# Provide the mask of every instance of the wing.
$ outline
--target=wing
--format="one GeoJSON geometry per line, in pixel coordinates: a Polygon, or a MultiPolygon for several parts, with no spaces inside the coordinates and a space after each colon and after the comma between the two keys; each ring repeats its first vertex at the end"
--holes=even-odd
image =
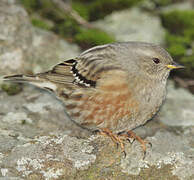
{"type": "Polygon", "coordinates": [[[109,44],[110,45],[97,46],[86,51],[81,54],[77,58],[65,61],[53,67],[52,70],[48,71],[47,72],[38,74],[38,76],[46,79],[54,83],[69,85],[72,84],[77,88],[80,87],[85,88],[92,87],[94,88],[102,77],[102,75],[109,71],[114,70],[120,70],[122,69],[118,62],[119,61],[115,61],[115,49],[109,44]]]}

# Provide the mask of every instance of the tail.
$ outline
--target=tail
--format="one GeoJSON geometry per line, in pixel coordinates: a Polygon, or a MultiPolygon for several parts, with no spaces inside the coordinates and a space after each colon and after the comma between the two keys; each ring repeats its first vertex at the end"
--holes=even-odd
{"type": "Polygon", "coordinates": [[[16,75],[4,76],[2,80],[4,81],[17,82],[24,83],[28,83],[36,86],[40,88],[46,89],[51,91],[55,91],[56,89],[56,85],[53,83],[45,79],[44,79],[37,75],[27,75],[20,74],[16,75]]]}
{"type": "Polygon", "coordinates": [[[18,75],[4,76],[3,79],[4,81],[8,81],[25,83],[29,83],[36,86],[40,88],[46,89],[54,92],[59,91],[57,90],[61,88],[57,88],[58,86],[63,87],[63,91],[70,92],[76,87],[77,87],[74,82],[75,80],[74,74],[72,73],[72,69],[75,65],[77,60],[71,59],[58,64],[51,69],[51,70],[33,75],[24,75],[20,74],[18,75]]]}
{"type": "Polygon", "coordinates": [[[24,83],[25,82],[37,81],[35,76],[26,75],[18,74],[19,75],[14,75],[4,76],[3,79],[5,81],[20,82],[24,83]]]}

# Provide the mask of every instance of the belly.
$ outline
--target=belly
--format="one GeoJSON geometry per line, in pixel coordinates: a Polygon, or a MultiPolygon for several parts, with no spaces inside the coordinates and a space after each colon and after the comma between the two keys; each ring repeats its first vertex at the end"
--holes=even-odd
{"type": "Polygon", "coordinates": [[[128,121],[129,119],[133,119],[133,117],[135,117],[139,110],[138,111],[139,106],[137,102],[133,99],[130,93],[126,90],[119,93],[113,91],[111,92],[109,91],[105,92],[97,91],[94,93],[90,93],[92,94],[86,93],[79,98],[77,103],[73,102],[69,105],[66,105],[66,107],[67,111],[70,115],[76,122],[82,126],[92,130],[94,130],[102,128],[107,128],[113,131],[117,131],[120,127],[121,121],[128,121]],[[73,103],[74,105],[71,104],[73,103]]]}
{"type": "Polygon", "coordinates": [[[137,96],[133,95],[127,89],[120,92],[113,91],[101,92],[103,91],[98,91],[90,93],[85,93],[80,96],[74,101],[72,101],[73,105],[71,104],[66,106],[67,111],[73,119],[80,125],[89,129],[94,130],[102,128],[108,128],[114,132],[118,132],[126,130],[130,130],[135,128],[143,124],[148,120],[153,117],[153,116],[158,110],[161,105],[164,98],[164,92],[158,97],[157,92],[153,93],[152,91],[146,93],[146,97],[142,88],[142,95],[140,92],[137,96]]]}
{"type": "Polygon", "coordinates": [[[131,130],[139,126],[144,124],[154,116],[159,110],[166,96],[166,91],[165,87],[160,87],[160,93],[158,93],[157,88],[155,91],[150,89],[146,89],[148,90],[146,93],[144,89],[142,89],[142,95],[140,92],[137,97],[136,102],[138,102],[138,107],[137,111],[134,111],[129,117],[125,117],[119,120],[119,122],[115,131],[120,132],[118,131],[131,130]]]}
{"type": "Polygon", "coordinates": [[[88,125],[96,126],[96,128],[108,128],[113,131],[118,129],[119,127],[120,122],[125,119],[129,119],[133,116],[135,116],[135,112],[137,113],[138,109],[138,105],[135,101],[130,98],[129,94],[121,94],[117,95],[109,93],[105,94],[98,94],[91,98],[91,97],[86,100],[82,108],[86,110],[86,112],[89,108],[89,113],[84,115],[83,119],[83,123],[81,125],[85,126],[88,125]]]}

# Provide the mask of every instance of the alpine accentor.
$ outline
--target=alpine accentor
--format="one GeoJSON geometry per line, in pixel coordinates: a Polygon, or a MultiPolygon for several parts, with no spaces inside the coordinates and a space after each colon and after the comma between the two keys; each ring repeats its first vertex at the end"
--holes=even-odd
{"type": "MultiPolygon", "coordinates": [[[[50,70],[46,72],[35,74],[34,76],[22,75],[7,76],[3,78],[6,80],[21,81],[25,81],[37,86],[53,92],[64,102],[67,112],[74,122],[90,130],[99,130],[112,137],[113,141],[118,141],[122,144],[118,136],[117,136],[112,133],[118,133],[122,131],[131,130],[145,123],[158,111],[166,95],[166,83],[170,70],[184,67],[175,63],[167,51],[157,45],[140,42],[126,42],[122,43],[116,43],[97,46],[87,50],[74,59],[68,60],[56,65],[50,70]]],[[[128,136],[132,136],[138,139],[138,137],[128,131],[128,136]]]]}

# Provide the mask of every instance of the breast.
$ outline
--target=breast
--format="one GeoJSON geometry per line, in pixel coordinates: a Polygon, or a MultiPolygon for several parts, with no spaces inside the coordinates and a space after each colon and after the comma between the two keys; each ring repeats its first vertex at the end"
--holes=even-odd
{"type": "Polygon", "coordinates": [[[145,86],[140,89],[138,98],[141,103],[139,105],[139,110],[140,110],[136,118],[137,119],[136,123],[136,127],[141,125],[144,124],[156,114],[159,110],[166,96],[166,85],[161,83],[155,83],[152,85],[153,84],[149,84],[149,87],[145,86]]]}
{"type": "Polygon", "coordinates": [[[73,103],[77,106],[66,106],[67,109],[71,116],[75,118],[73,119],[82,126],[91,129],[108,128],[113,131],[121,130],[121,121],[125,120],[124,124],[123,122],[124,128],[128,120],[133,117],[137,114],[139,106],[135,100],[133,94],[129,88],[128,83],[125,79],[125,74],[120,73],[117,75],[114,71],[114,75],[112,79],[107,78],[103,78],[96,88],[92,89],[84,90],[81,94],[80,98],[78,99],[79,103],[73,103]]]}

